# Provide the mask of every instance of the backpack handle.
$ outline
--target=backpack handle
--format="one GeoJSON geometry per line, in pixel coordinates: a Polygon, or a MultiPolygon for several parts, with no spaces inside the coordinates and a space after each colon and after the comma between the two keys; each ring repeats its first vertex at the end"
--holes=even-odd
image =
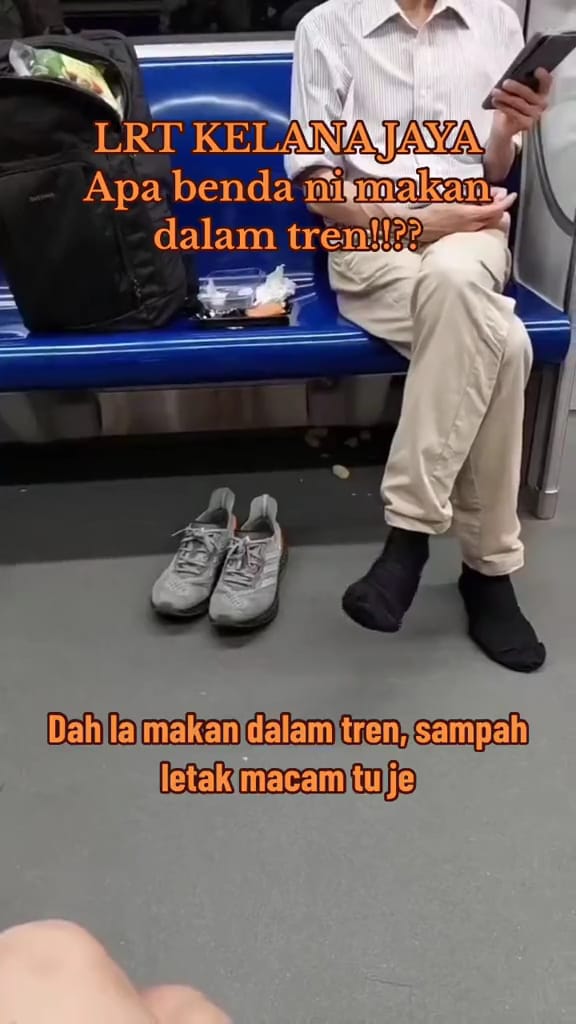
{"type": "Polygon", "coordinates": [[[71,29],[65,25],[62,25],[57,27],[46,26],[43,31],[41,35],[50,35],[54,34],[59,35],[71,35],[73,34],[71,29]]]}

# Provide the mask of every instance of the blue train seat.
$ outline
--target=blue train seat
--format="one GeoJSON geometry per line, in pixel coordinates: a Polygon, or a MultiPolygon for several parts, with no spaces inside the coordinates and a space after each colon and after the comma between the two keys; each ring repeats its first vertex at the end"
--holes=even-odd
{"type": "MultiPolygon", "coordinates": [[[[142,334],[31,336],[24,327],[5,283],[0,283],[0,390],[7,391],[167,387],[406,372],[406,362],[387,344],[374,339],[339,316],[327,282],[325,256],[321,253],[294,252],[288,247],[287,226],[313,223],[300,198],[295,203],[180,203],[177,210],[180,226],[197,225],[200,217],[210,216],[216,227],[275,227],[279,251],[256,253],[202,252],[198,258],[200,275],[257,267],[269,271],[282,262],[298,284],[297,322],[288,327],[211,331],[196,329],[183,317],[164,329],[142,334]]],[[[267,138],[272,144],[284,136],[289,117],[291,55],[270,44],[270,52],[252,52],[248,42],[246,52],[206,54],[199,45],[191,57],[187,47],[159,43],[141,57],[146,86],[155,119],[176,121],[241,120],[268,122],[267,138]]],[[[536,365],[553,369],[557,377],[570,349],[570,323],[566,316],[523,287],[512,283],[510,289],[533,343],[536,365]]],[[[281,155],[190,155],[191,135],[177,138],[178,151],[172,161],[191,179],[254,178],[262,167],[270,167],[276,178],[284,175],[281,155]]],[[[562,423],[549,425],[555,409],[547,411],[547,434],[561,431],[562,423]]],[[[554,391],[548,393],[548,404],[555,404],[554,391]]],[[[539,468],[537,487],[543,486],[539,468]]]]}
{"type": "MultiPolygon", "coordinates": [[[[294,203],[180,203],[176,211],[181,225],[196,225],[201,217],[210,216],[217,227],[274,226],[279,248],[277,252],[249,253],[206,252],[199,255],[200,274],[258,266],[269,271],[282,262],[297,281],[299,297],[297,323],[289,327],[216,332],[194,329],[184,317],[164,329],[142,334],[31,336],[24,328],[5,285],[0,291],[0,388],[5,391],[43,389],[110,388],[205,384],[401,372],[407,368],[403,359],[387,344],[374,340],[339,316],[327,283],[324,254],[290,251],[286,231],[290,223],[312,224],[300,198],[294,203]]],[[[282,138],[289,120],[290,54],[270,54],[184,58],[164,57],[143,60],[145,81],[155,118],[162,120],[267,120],[270,144],[282,138]]],[[[520,315],[529,329],[537,363],[560,364],[568,351],[570,333],[568,319],[532,293],[513,285],[520,315]]],[[[178,153],[172,159],[188,178],[251,179],[266,165],[277,178],[284,175],[281,155],[190,155],[191,134],[177,138],[178,153]]]]}

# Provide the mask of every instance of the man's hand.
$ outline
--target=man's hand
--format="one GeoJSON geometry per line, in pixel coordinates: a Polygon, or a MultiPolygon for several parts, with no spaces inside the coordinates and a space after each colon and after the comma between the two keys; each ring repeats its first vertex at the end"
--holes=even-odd
{"type": "Polygon", "coordinates": [[[431,242],[446,235],[464,232],[473,232],[490,229],[498,229],[507,233],[510,222],[508,211],[517,199],[517,193],[508,193],[503,189],[492,189],[493,201],[489,204],[434,203],[424,210],[420,219],[424,229],[418,241],[431,242]]]}
{"type": "Polygon", "coordinates": [[[551,74],[543,69],[539,69],[535,72],[538,83],[538,90],[533,89],[514,81],[505,81],[501,89],[494,90],[492,94],[493,103],[496,110],[495,121],[498,130],[511,138],[519,133],[531,130],[534,125],[538,123],[548,106],[553,79],[551,74]]]}

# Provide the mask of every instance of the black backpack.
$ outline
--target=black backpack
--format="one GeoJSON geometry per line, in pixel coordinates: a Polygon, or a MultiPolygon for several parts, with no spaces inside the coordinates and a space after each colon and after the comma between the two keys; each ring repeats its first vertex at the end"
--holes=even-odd
{"type": "MultiPolygon", "coordinates": [[[[33,331],[123,331],[163,325],[188,302],[193,307],[198,288],[195,267],[176,252],[159,250],[154,243],[154,234],[171,212],[167,198],[160,202],[137,201],[122,213],[106,202],[83,203],[97,172],[101,172],[112,189],[115,179],[159,180],[164,198],[171,190],[171,169],[168,156],[159,153],[134,155],[93,153],[96,143],[95,121],[108,121],[107,149],[115,147],[122,139],[121,121],[107,101],[76,85],[41,77],[18,77],[13,73],[8,57],[11,41],[0,41],[0,263],[26,326],[33,331]]],[[[47,35],[24,40],[30,46],[54,49],[89,63],[105,65],[116,78],[125,99],[124,120],[150,123],[151,117],[134,48],[120,33],[99,31],[72,35],[47,35]]]]}

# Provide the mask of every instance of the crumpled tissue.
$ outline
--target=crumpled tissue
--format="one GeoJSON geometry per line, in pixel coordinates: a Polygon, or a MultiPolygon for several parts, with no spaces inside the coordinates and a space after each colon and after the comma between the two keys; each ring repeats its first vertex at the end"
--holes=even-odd
{"type": "Polygon", "coordinates": [[[279,265],[273,272],[268,275],[263,283],[256,288],[254,304],[259,305],[266,303],[283,303],[296,293],[296,283],[284,275],[284,265],[279,265]]]}

